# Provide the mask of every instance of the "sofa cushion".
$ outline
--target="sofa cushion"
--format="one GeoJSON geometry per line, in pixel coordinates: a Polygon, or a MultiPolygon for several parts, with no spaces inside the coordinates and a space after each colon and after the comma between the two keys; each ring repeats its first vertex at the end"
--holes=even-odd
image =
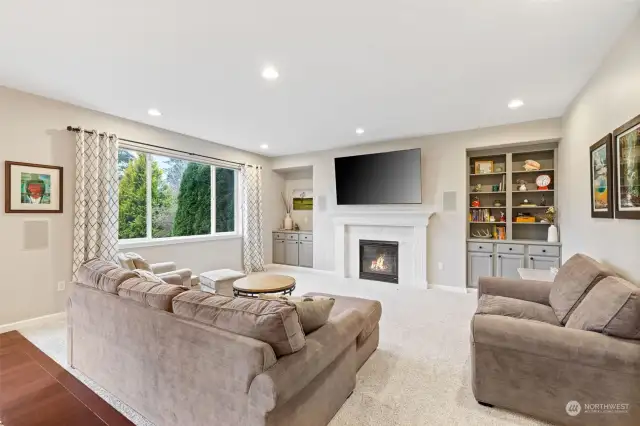
{"type": "Polygon", "coordinates": [[[561,326],[552,308],[545,305],[529,301],[494,295],[485,294],[480,297],[476,314],[509,316],[508,317],[538,321],[558,326],[561,326]]]}
{"type": "Polygon", "coordinates": [[[262,299],[273,300],[281,300],[288,301],[295,304],[304,332],[308,334],[323,326],[327,321],[335,302],[335,298],[323,296],[304,296],[300,297],[292,296],[267,294],[258,296],[262,299]]]}
{"type": "Polygon", "coordinates": [[[118,289],[118,295],[123,298],[133,300],[143,305],[169,312],[172,312],[172,299],[186,290],[182,286],[167,284],[160,280],[156,281],[150,281],[144,278],[136,277],[128,280],[121,284],[118,289]]]}
{"type": "Polygon", "coordinates": [[[101,259],[96,258],[87,261],[80,266],[77,275],[78,282],[88,286],[93,287],[106,292],[117,294],[118,288],[123,282],[136,276],[133,272],[122,268],[112,262],[105,261],[101,259]]]}
{"type": "Polygon", "coordinates": [[[569,259],[559,270],[552,285],[549,297],[550,304],[560,322],[565,325],[573,311],[592,288],[602,279],[608,276],[616,275],[611,270],[593,259],[583,254],[576,254],[569,259]]]}
{"type": "Polygon", "coordinates": [[[573,312],[567,322],[566,327],[598,332],[608,335],[631,339],[640,339],[640,288],[618,277],[607,277],[600,281],[589,293],[573,312]]]}
{"type": "Polygon", "coordinates": [[[190,290],[179,295],[173,299],[173,310],[176,315],[216,327],[227,331],[259,340],[269,344],[277,356],[287,355],[298,351],[305,346],[305,336],[294,304],[286,301],[238,297],[234,298],[195,290],[190,290]]]}
{"type": "Polygon", "coordinates": [[[310,292],[303,296],[321,296],[330,297],[335,299],[335,303],[331,311],[330,318],[334,317],[347,310],[351,309],[355,309],[361,312],[364,316],[365,320],[362,332],[358,336],[356,341],[359,348],[372,333],[378,325],[381,318],[382,310],[381,304],[379,301],[360,298],[334,295],[323,293],[310,292]]]}

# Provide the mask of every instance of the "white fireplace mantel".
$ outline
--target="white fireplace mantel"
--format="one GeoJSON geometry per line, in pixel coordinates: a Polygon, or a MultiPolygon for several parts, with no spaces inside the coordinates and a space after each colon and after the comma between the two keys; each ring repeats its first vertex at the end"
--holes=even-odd
{"type": "Polygon", "coordinates": [[[354,262],[357,257],[355,253],[349,253],[349,244],[347,237],[349,227],[380,227],[387,235],[394,228],[398,227],[411,228],[410,240],[400,244],[401,256],[409,256],[411,261],[406,263],[407,267],[399,269],[399,285],[409,285],[427,290],[427,229],[430,217],[435,213],[431,211],[379,211],[377,212],[351,212],[347,214],[333,216],[335,243],[335,257],[336,273],[344,277],[348,277],[350,268],[355,265],[348,265],[347,258],[354,262]],[[403,252],[402,246],[409,248],[403,252]]]}

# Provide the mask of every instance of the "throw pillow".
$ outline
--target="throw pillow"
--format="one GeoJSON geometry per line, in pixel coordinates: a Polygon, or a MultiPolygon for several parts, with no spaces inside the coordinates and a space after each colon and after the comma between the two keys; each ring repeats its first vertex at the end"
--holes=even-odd
{"type": "Polygon", "coordinates": [[[295,304],[305,334],[308,334],[323,326],[328,320],[331,311],[335,303],[335,298],[320,296],[305,296],[299,297],[280,295],[260,295],[259,297],[263,299],[274,300],[281,300],[290,302],[295,304]]]}
{"type": "Polygon", "coordinates": [[[84,262],[80,267],[77,273],[77,281],[81,284],[96,288],[109,293],[117,294],[119,286],[125,281],[136,276],[133,272],[119,267],[114,263],[95,258],[84,262]]]}
{"type": "Polygon", "coordinates": [[[152,272],[151,266],[150,265],[146,260],[136,253],[132,252],[130,252],[125,254],[125,256],[129,259],[130,259],[134,266],[135,267],[130,269],[138,269],[146,271],[152,272]]]}
{"type": "Polygon", "coordinates": [[[128,280],[121,284],[118,288],[118,295],[122,298],[132,300],[140,304],[172,313],[172,301],[176,296],[185,291],[183,287],[165,283],[161,280],[155,281],[148,281],[144,278],[140,278],[136,277],[128,280]]]}
{"type": "Polygon", "coordinates": [[[640,339],[640,288],[618,277],[608,277],[597,283],[571,315],[566,325],[567,328],[571,328],[597,332],[613,336],[630,339],[640,339]]]}
{"type": "Polygon", "coordinates": [[[147,270],[141,269],[134,269],[133,271],[137,276],[146,280],[147,281],[152,282],[158,284],[166,284],[167,282],[163,280],[153,273],[147,270]]]}

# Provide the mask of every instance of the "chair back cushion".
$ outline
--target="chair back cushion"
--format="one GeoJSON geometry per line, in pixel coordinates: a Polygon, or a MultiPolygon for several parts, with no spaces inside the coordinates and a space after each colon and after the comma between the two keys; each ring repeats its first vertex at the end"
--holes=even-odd
{"type": "Polygon", "coordinates": [[[304,331],[306,335],[325,325],[329,318],[332,309],[335,303],[335,299],[331,297],[321,296],[304,296],[300,297],[292,296],[267,294],[258,296],[262,299],[271,300],[281,300],[290,302],[295,304],[304,331]]]}
{"type": "Polygon", "coordinates": [[[586,296],[571,315],[565,327],[598,332],[608,335],[630,339],[640,339],[640,288],[618,277],[607,277],[600,281],[586,296]]]}
{"type": "Polygon", "coordinates": [[[78,282],[85,285],[110,293],[117,294],[119,285],[129,279],[137,277],[134,272],[124,269],[114,263],[96,258],[87,261],[81,265],[78,271],[78,282]]]}
{"type": "Polygon", "coordinates": [[[120,285],[118,289],[118,295],[122,298],[133,300],[145,306],[163,310],[168,312],[172,312],[172,299],[185,291],[183,287],[175,285],[167,284],[160,280],[156,280],[150,281],[144,278],[137,277],[129,279],[120,285]]]}
{"type": "Polygon", "coordinates": [[[549,302],[561,324],[565,325],[573,311],[587,294],[599,281],[608,276],[616,275],[611,270],[593,259],[583,254],[576,254],[569,259],[559,270],[556,276],[549,295],[549,302]]]}
{"type": "Polygon", "coordinates": [[[213,294],[195,290],[190,290],[179,295],[173,299],[173,310],[175,314],[181,317],[197,321],[221,329],[268,343],[278,357],[296,352],[303,348],[305,344],[305,337],[295,305],[289,302],[277,300],[267,300],[239,297],[235,298],[213,294]]]}

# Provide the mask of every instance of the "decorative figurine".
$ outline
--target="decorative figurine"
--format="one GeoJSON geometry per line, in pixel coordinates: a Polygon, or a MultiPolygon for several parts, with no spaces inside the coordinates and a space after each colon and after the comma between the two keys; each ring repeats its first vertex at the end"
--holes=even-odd
{"type": "Polygon", "coordinates": [[[492,191],[494,192],[498,192],[500,189],[500,185],[498,184],[494,185],[492,185],[492,191]]]}
{"type": "Polygon", "coordinates": [[[482,192],[482,185],[480,184],[476,184],[474,187],[473,192],[482,192]]]}
{"type": "Polygon", "coordinates": [[[500,213],[500,222],[506,222],[506,218],[505,213],[506,212],[502,211],[500,213]]]}
{"type": "Polygon", "coordinates": [[[489,217],[489,222],[496,222],[495,215],[494,217],[493,215],[489,217]]]}
{"type": "Polygon", "coordinates": [[[502,204],[500,200],[495,200],[493,204],[496,207],[501,207],[502,205],[502,204]]]}
{"type": "Polygon", "coordinates": [[[522,192],[526,192],[527,190],[527,185],[526,187],[527,182],[521,179],[516,182],[520,185],[518,190],[522,192]]]}
{"type": "Polygon", "coordinates": [[[541,166],[540,163],[534,160],[526,160],[524,164],[523,165],[524,170],[527,171],[535,171],[540,170],[541,166]]]}
{"type": "Polygon", "coordinates": [[[539,204],[541,206],[546,206],[547,204],[546,200],[544,196],[544,194],[541,195],[541,200],[539,204]]]}
{"type": "Polygon", "coordinates": [[[476,196],[472,199],[471,207],[480,207],[480,201],[478,197],[476,196]]]}

